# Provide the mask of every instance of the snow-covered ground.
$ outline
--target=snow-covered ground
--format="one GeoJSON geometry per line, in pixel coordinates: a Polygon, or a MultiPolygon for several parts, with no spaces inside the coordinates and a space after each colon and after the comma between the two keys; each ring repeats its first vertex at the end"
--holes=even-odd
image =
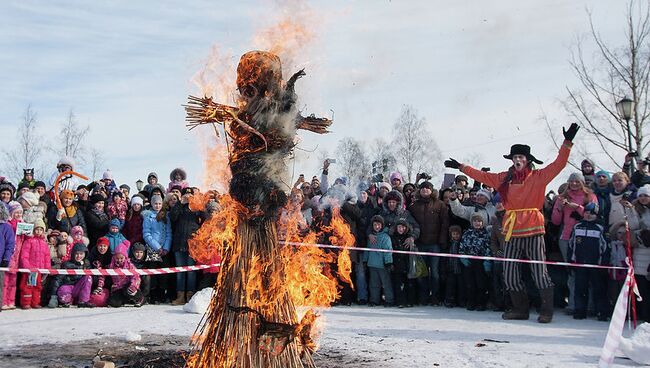
{"type": "MultiPolygon", "coordinates": [[[[323,312],[325,329],[320,343],[323,351],[358,357],[359,362],[372,362],[373,367],[592,367],[597,364],[608,327],[607,323],[590,320],[575,321],[557,311],[554,321],[547,325],[538,324],[534,313],[529,321],[503,321],[497,312],[472,312],[457,308],[433,307],[419,307],[403,309],[353,306],[332,308],[323,312]],[[501,342],[488,341],[484,339],[497,340],[501,342]]],[[[144,335],[153,334],[191,336],[202,316],[183,312],[182,307],[148,305],[141,308],[52,309],[3,311],[0,315],[0,352],[17,351],[23,345],[72,342],[107,337],[126,338],[127,332],[144,335]]],[[[615,366],[635,366],[631,361],[617,358],[615,366]]]]}

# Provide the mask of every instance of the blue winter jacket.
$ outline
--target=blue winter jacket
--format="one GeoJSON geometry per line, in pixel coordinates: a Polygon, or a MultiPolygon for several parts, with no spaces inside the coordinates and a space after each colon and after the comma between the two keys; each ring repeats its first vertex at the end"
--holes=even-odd
{"type": "MultiPolygon", "coordinates": [[[[377,252],[369,251],[363,253],[362,260],[367,262],[368,267],[383,268],[388,264],[393,264],[392,253],[384,252],[377,252]]],[[[388,229],[384,228],[384,229],[377,233],[375,235],[377,239],[376,244],[371,244],[368,241],[368,248],[373,249],[381,249],[392,250],[392,246],[390,237],[388,234],[388,229]]]]}
{"type": "Polygon", "coordinates": [[[171,250],[172,238],[172,231],[169,216],[166,216],[165,221],[157,221],[156,217],[157,213],[150,210],[142,211],[143,223],[143,237],[147,245],[152,249],[156,251],[162,248],[169,252],[171,250]]]}
{"type": "Polygon", "coordinates": [[[491,242],[490,233],[485,228],[479,229],[473,228],[466,230],[461,239],[459,251],[459,254],[481,256],[491,256],[490,240],[491,242]]]}
{"type": "Polygon", "coordinates": [[[15,234],[10,224],[4,222],[0,224],[0,261],[10,261],[15,249],[15,234]]]}
{"type": "Polygon", "coordinates": [[[602,265],[609,264],[610,249],[604,237],[604,227],[594,221],[582,220],[574,226],[569,243],[568,257],[571,262],[580,263],[602,265]]]}
{"type": "Polygon", "coordinates": [[[116,250],[118,245],[119,245],[126,240],[127,240],[122,233],[118,231],[117,233],[112,233],[109,231],[104,237],[108,239],[109,241],[109,245],[111,253],[115,253],[115,249],[116,250]]]}

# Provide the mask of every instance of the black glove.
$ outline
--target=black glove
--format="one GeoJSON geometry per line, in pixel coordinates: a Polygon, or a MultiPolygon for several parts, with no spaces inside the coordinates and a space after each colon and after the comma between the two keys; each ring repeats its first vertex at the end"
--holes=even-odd
{"type": "Polygon", "coordinates": [[[450,168],[459,169],[461,164],[459,162],[452,158],[449,159],[444,161],[444,166],[450,168]]]}
{"type": "Polygon", "coordinates": [[[563,134],[566,140],[571,141],[573,140],[575,136],[579,129],[579,125],[578,127],[577,123],[572,123],[568,130],[565,130],[564,126],[563,129],[563,134]]]}
{"type": "Polygon", "coordinates": [[[0,267],[7,267],[9,266],[9,262],[8,260],[4,260],[0,262],[0,267]]]}

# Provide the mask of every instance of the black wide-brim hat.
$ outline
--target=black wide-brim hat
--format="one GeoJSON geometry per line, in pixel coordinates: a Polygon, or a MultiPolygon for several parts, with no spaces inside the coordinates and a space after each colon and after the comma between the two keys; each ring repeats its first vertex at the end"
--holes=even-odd
{"type": "Polygon", "coordinates": [[[543,161],[541,161],[534,157],[530,152],[530,146],[521,144],[515,144],[511,146],[510,152],[508,155],[504,155],[503,157],[510,160],[513,156],[518,154],[526,156],[528,160],[538,164],[543,164],[543,161]]]}

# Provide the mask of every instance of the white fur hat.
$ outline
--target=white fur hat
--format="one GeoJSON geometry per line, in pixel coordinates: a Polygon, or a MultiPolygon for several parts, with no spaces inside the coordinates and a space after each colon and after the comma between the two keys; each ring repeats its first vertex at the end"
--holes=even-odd
{"type": "Polygon", "coordinates": [[[650,185],[646,184],[647,185],[644,185],[640,188],[639,188],[637,192],[637,196],[643,195],[650,196],[650,185]]]}

